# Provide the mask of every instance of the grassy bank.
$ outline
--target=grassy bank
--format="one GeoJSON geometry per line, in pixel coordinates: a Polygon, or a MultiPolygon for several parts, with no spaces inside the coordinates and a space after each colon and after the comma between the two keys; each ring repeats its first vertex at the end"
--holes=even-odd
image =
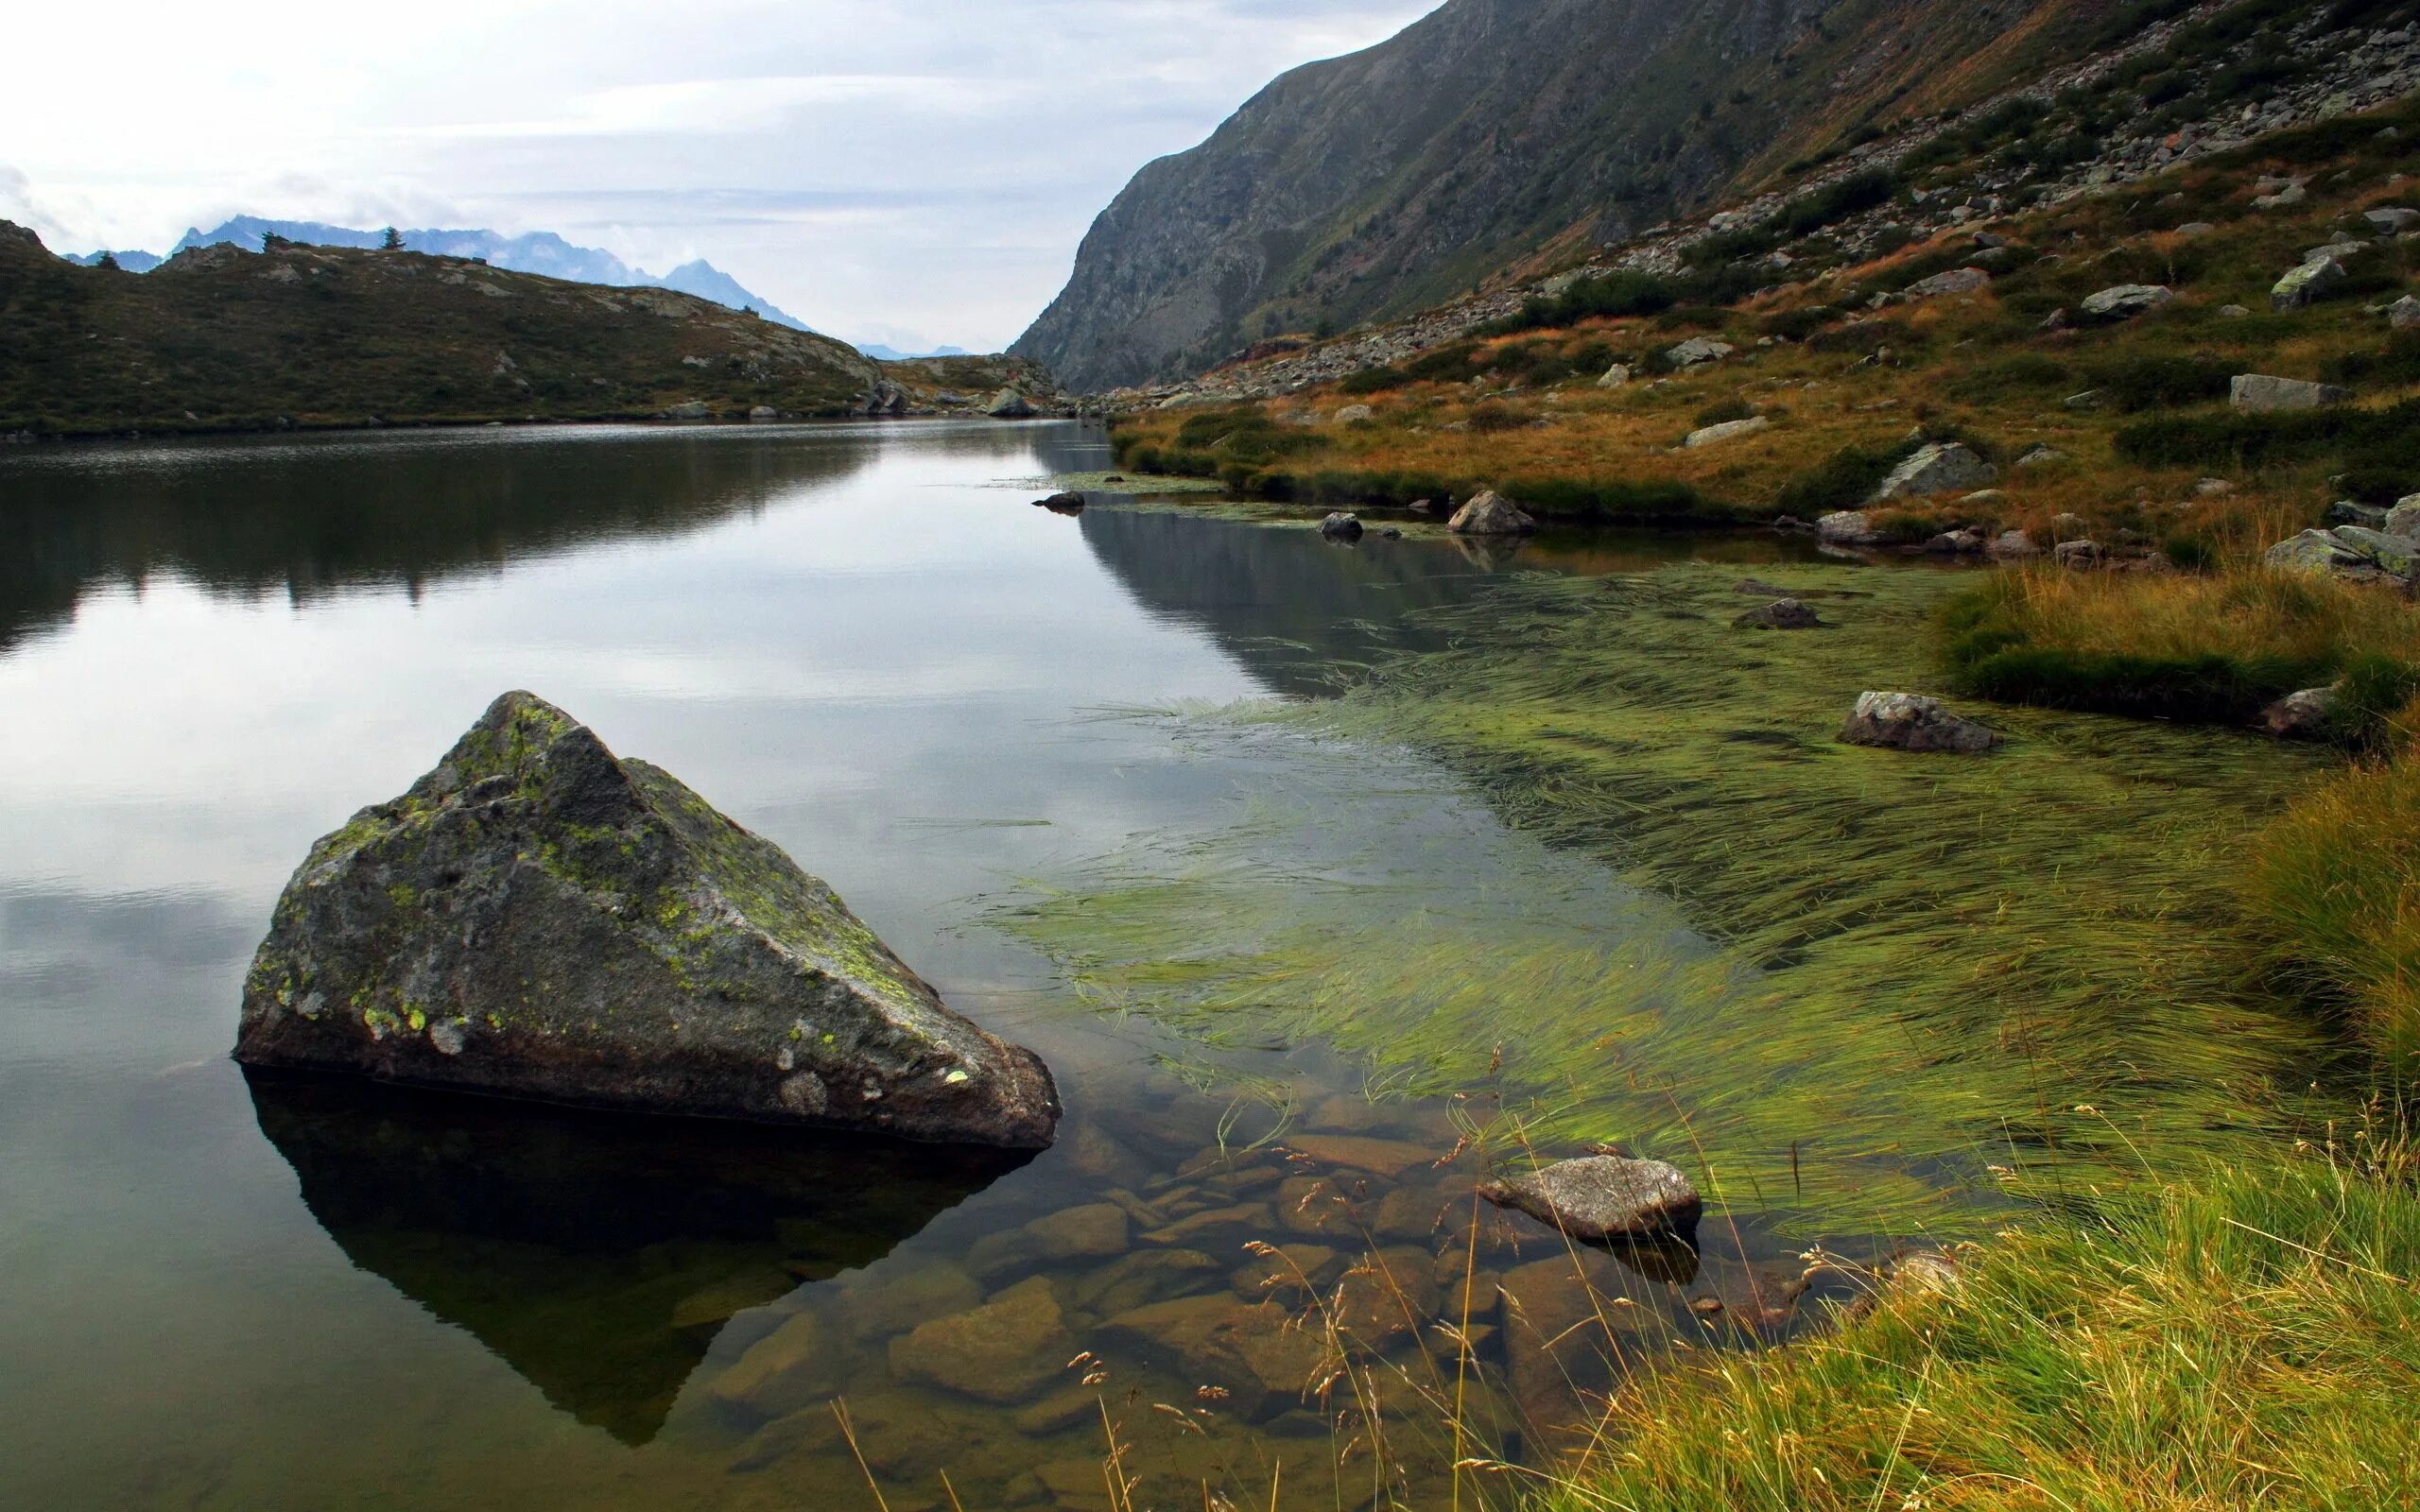
{"type": "Polygon", "coordinates": [[[1945,604],[1937,625],[1944,659],[1960,691],[1992,700],[2169,719],[2247,726],[2268,704],[2294,691],[2342,682],[2345,692],[2333,725],[2345,744],[2375,740],[2386,719],[2420,688],[2420,618],[2395,592],[2307,574],[2246,565],[2209,575],[2153,577],[2048,570],[1993,573],[1945,604]]]}
{"type": "Polygon", "coordinates": [[[2030,1217],[1968,1253],[1963,1281],[1949,1295],[1901,1295],[1842,1335],[1705,1366],[1702,1379],[1657,1382],[1616,1401],[1604,1447],[1542,1503],[1555,1512],[1872,1512],[1872,1508],[1999,1509],[2272,1508],[2357,1512],[2410,1504],[2420,1486],[2420,1425],[2409,1409],[2420,1370],[2420,1212],[2412,1150],[2356,1125],[2325,1148],[2254,1154],[2117,1205],[2088,1223],[2030,1217]]]}

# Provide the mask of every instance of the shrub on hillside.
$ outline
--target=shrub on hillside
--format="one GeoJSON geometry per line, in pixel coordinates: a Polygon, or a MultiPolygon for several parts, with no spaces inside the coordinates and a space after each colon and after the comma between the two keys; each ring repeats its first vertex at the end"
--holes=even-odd
{"type": "Polygon", "coordinates": [[[2094,364],[2086,369],[2087,381],[2108,404],[2125,412],[2204,403],[2226,397],[2238,364],[2177,356],[2137,355],[2094,364]]]}
{"type": "Polygon", "coordinates": [[[2347,406],[2270,414],[2221,412],[2159,417],[2131,423],[2118,431],[2114,446],[2122,459],[2149,467],[2202,467],[2223,471],[2330,461],[2361,483],[2357,496],[2383,502],[2420,490],[2420,400],[2408,400],[2387,410],[2367,410],[2347,406]]]}
{"type": "Polygon", "coordinates": [[[1894,447],[1848,447],[1835,453],[1816,467],[1792,478],[1782,490],[1774,505],[1779,512],[1808,520],[1832,511],[1859,507],[1874,492],[1895,466],[1914,450],[1917,443],[1907,443],[1894,447]]]}

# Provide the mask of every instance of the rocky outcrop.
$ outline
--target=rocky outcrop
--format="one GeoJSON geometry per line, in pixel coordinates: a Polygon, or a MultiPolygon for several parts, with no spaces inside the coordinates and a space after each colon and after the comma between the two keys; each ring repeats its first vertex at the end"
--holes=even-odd
{"type": "Polygon", "coordinates": [[[1527,1176],[1481,1184],[1478,1193],[1492,1203],[1530,1214],[1577,1239],[1593,1242],[1669,1235],[1686,1238],[1694,1232],[1703,1211],[1703,1198],[1682,1172],[1668,1163],[1602,1154],[1554,1163],[1527,1176]]]}
{"type": "Polygon", "coordinates": [[[1887,692],[1862,693],[1839,737],[1843,743],[1920,752],[1980,753],[1999,744],[2002,737],[1979,724],[1949,713],[1938,700],[1923,696],[1887,692]]]}
{"type": "Polygon", "coordinates": [[[1448,523],[1448,530],[1457,535],[1489,536],[1525,535],[1533,533],[1539,528],[1535,520],[1493,490],[1486,490],[1474,497],[1459,509],[1448,523]]]}
{"type": "Polygon", "coordinates": [[[1050,1074],[1038,1058],[957,1016],[821,883],[656,766],[616,759],[588,729],[531,694],[502,696],[436,767],[400,799],[364,810],[317,845],[286,888],[247,980],[236,1057],[250,1065],[356,1074],[393,1082],[623,1110],[871,1130],[924,1141],[1036,1147],[1049,1143],[1060,1109],[1050,1074]]]}

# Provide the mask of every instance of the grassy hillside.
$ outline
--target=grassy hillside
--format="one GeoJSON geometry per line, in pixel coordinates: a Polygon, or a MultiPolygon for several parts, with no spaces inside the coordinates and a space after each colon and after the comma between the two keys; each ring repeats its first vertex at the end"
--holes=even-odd
{"type": "Polygon", "coordinates": [[[404,252],[282,244],[258,254],[225,246],[188,250],[148,275],[74,266],[49,253],[30,232],[0,222],[0,433],[73,434],[342,425],[636,419],[658,417],[743,419],[760,406],[787,417],[840,416],[858,409],[869,395],[899,395],[892,412],[948,404],[951,382],[976,404],[1011,381],[1043,393],[1041,375],[1007,359],[960,359],[942,374],[916,364],[880,365],[831,338],[788,329],[695,297],[651,288],[605,288],[496,269],[477,261],[404,252]]]}

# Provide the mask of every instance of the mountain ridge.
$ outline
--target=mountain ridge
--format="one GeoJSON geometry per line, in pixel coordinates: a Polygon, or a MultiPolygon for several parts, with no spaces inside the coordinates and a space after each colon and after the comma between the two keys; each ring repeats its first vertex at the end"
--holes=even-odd
{"type": "MultiPolygon", "coordinates": [[[[492,230],[420,228],[399,231],[406,250],[483,261],[493,266],[609,287],[659,287],[700,297],[804,333],[816,328],[748,289],[705,259],[694,259],[660,276],[628,264],[608,250],[577,245],[550,231],[507,236],[492,230]]],[[[167,256],[199,247],[226,245],[257,251],[266,232],[298,244],[372,249],[382,246],[386,231],[242,215],[229,217],[208,232],[190,226],[167,256]]],[[[168,260],[147,251],[111,252],[125,270],[147,274],[168,260]]],[[[83,266],[96,266],[102,251],[68,257],[83,266]]]]}

